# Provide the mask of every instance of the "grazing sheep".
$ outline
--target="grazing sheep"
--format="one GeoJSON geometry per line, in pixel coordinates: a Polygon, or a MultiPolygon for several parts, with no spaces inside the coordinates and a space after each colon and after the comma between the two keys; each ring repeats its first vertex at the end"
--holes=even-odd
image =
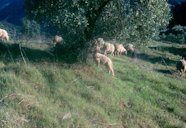
{"type": "Polygon", "coordinates": [[[104,51],[104,55],[107,55],[107,53],[111,53],[111,55],[115,55],[114,54],[115,49],[114,44],[113,44],[106,42],[105,42],[103,47],[104,51]]]}
{"type": "Polygon", "coordinates": [[[96,40],[96,44],[101,48],[103,48],[104,54],[105,55],[107,55],[107,53],[111,53],[113,56],[114,54],[115,49],[114,44],[108,43],[110,42],[106,42],[102,39],[104,38],[99,38],[96,40]]]}
{"type": "Polygon", "coordinates": [[[135,50],[134,45],[132,44],[128,44],[125,46],[127,51],[133,53],[135,50]]]}
{"type": "Polygon", "coordinates": [[[179,72],[180,72],[180,76],[182,76],[186,71],[186,61],[183,59],[180,60],[176,63],[176,67],[179,72]]]}
{"type": "Polygon", "coordinates": [[[115,49],[114,54],[117,55],[123,54],[127,54],[127,51],[122,44],[115,44],[114,47],[115,45],[115,49]]]}
{"type": "Polygon", "coordinates": [[[64,39],[60,36],[56,35],[55,37],[54,35],[53,41],[54,45],[59,44],[61,44],[63,40],[64,39]]]}
{"type": "Polygon", "coordinates": [[[109,71],[109,75],[111,71],[113,77],[114,75],[113,64],[110,58],[100,53],[96,52],[94,55],[94,58],[98,66],[100,65],[100,63],[104,64],[108,70],[109,71]]]}
{"type": "Polygon", "coordinates": [[[3,41],[9,41],[9,37],[7,31],[3,29],[0,29],[0,39],[3,41]]]}
{"type": "Polygon", "coordinates": [[[127,51],[129,54],[130,55],[134,57],[135,55],[135,48],[133,44],[129,44],[125,45],[125,47],[127,51]]]}

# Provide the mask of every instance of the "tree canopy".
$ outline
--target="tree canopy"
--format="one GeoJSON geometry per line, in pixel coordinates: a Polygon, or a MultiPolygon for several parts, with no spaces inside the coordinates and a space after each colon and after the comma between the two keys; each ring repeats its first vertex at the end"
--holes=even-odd
{"type": "Polygon", "coordinates": [[[142,41],[150,38],[157,35],[160,29],[168,24],[170,17],[170,9],[167,0],[38,0],[25,0],[27,11],[28,16],[38,21],[38,22],[45,23],[56,29],[59,33],[63,35],[67,42],[72,45],[78,45],[82,48],[87,48],[87,42],[92,38],[100,36],[105,37],[109,39],[116,38],[123,40],[142,41]]]}

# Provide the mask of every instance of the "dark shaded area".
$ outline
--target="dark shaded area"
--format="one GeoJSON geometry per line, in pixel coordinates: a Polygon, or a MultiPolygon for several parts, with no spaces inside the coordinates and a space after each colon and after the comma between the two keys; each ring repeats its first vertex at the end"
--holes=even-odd
{"type": "Polygon", "coordinates": [[[61,44],[55,44],[57,45],[50,50],[54,53],[56,60],[57,58],[60,62],[61,61],[72,64],[73,63],[77,62],[79,59],[79,57],[78,59],[79,55],[83,50],[80,49],[82,48],[78,48],[77,45],[73,44],[75,45],[61,44]]]}
{"type": "Polygon", "coordinates": [[[173,26],[169,28],[165,31],[160,31],[160,34],[158,35],[163,35],[163,34],[167,35],[172,34],[176,36],[184,34],[183,31],[180,31],[172,29],[173,26]]]}
{"type": "Polygon", "coordinates": [[[169,22],[169,24],[165,30],[161,30],[159,35],[162,40],[164,40],[172,42],[182,43],[186,43],[186,34],[185,36],[186,30],[184,26],[186,26],[186,1],[182,0],[168,0],[172,2],[171,9],[172,18],[169,22]]]}
{"type": "Polygon", "coordinates": [[[186,51],[184,51],[181,56],[183,57],[181,58],[186,60],[186,51]]]}
{"type": "Polygon", "coordinates": [[[186,24],[186,2],[182,2],[181,4],[177,4],[172,6],[171,9],[173,18],[172,19],[170,22],[170,23],[168,27],[171,28],[176,25],[180,25],[185,26],[186,24]]]}
{"type": "Polygon", "coordinates": [[[181,3],[185,1],[186,0],[168,0],[168,3],[172,5],[176,5],[181,3]]]}
{"type": "Polygon", "coordinates": [[[155,71],[159,72],[160,73],[171,75],[177,72],[174,70],[162,69],[156,69],[155,71]]]}
{"type": "Polygon", "coordinates": [[[0,58],[1,60],[9,62],[10,61],[16,61],[23,60],[23,57],[27,60],[35,62],[42,60],[52,61],[55,58],[52,55],[44,51],[35,49],[25,48],[27,47],[22,47],[18,44],[8,44],[0,42],[0,58]],[[22,52],[22,56],[21,54],[22,52]]]}
{"type": "Polygon", "coordinates": [[[7,62],[23,61],[24,59],[31,62],[63,62],[69,64],[75,63],[77,60],[77,58],[73,57],[75,53],[73,54],[69,54],[70,50],[70,48],[68,48],[62,45],[57,45],[57,46],[47,50],[34,49],[25,47],[23,47],[19,44],[15,43],[16,44],[9,44],[1,42],[0,43],[0,60],[7,62]]]}
{"type": "Polygon", "coordinates": [[[176,63],[177,62],[169,58],[161,56],[153,56],[143,53],[136,53],[136,57],[139,59],[153,63],[158,63],[164,65],[175,65],[176,63]]]}
{"type": "Polygon", "coordinates": [[[160,51],[165,52],[166,51],[175,55],[185,56],[184,55],[184,54],[186,51],[186,47],[179,48],[175,47],[171,46],[173,47],[162,46],[158,46],[156,47],[148,47],[151,49],[160,51]]]}

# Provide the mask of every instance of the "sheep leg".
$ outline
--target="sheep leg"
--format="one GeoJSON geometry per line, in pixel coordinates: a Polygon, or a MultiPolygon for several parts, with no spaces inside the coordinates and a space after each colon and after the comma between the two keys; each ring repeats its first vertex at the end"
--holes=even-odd
{"type": "Polygon", "coordinates": [[[119,52],[117,51],[116,55],[119,56],[119,52]]]}
{"type": "Polygon", "coordinates": [[[114,52],[110,53],[113,55],[111,56],[114,56],[114,52]]]}
{"type": "Polygon", "coordinates": [[[114,55],[116,56],[116,51],[114,51],[114,55]]]}
{"type": "Polygon", "coordinates": [[[115,55],[115,56],[119,56],[117,54],[118,52],[116,50],[115,55]]]}
{"type": "Polygon", "coordinates": [[[114,72],[113,67],[111,64],[107,63],[107,67],[109,71],[109,75],[111,71],[112,75],[113,76],[114,76],[114,72]]]}
{"type": "Polygon", "coordinates": [[[96,59],[96,63],[99,68],[100,63],[100,59],[96,59]]]}
{"type": "Polygon", "coordinates": [[[115,76],[114,71],[115,70],[111,69],[110,70],[112,74],[112,76],[115,76]]]}
{"type": "Polygon", "coordinates": [[[183,73],[185,73],[186,71],[186,65],[184,65],[183,73]]]}
{"type": "Polygon", "coordinates": [[[181,69],[180,73],[180,77],[183,77],[184,73],[184,69],[181,69]]]}

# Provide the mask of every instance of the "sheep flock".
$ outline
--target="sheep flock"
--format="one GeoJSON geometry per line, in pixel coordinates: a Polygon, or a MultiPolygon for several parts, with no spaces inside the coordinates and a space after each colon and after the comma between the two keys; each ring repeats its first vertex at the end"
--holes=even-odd
{"type": "MultiPolygon", "coordinates": [[[[97,38],[95,41],[94,59],[98,67],[100,64],[101,63],[106,66],[106,67],[110,74],[111,72],[113,77],[114,75],[115,77],[113,63],[111,59],[108,56],[108,54],[112,54],[110,55],[115,56],[123,55],[121,54],[127,55],[127,51],[128,52],[126,48],[125,48],[123,44],[117,43],[113,43],[106,41],[103,40],[103,38],[97,38]]],[[[134,52],[134,46],[130,44],[130,50],[129,48],[127,49],[131,51],[129,52],[134,52]]]]}
{"type": "MultiPolygon", "coordinates": [[[[113,76],[115,76],[114,69],[113,61],[111,59],[108,54],[111,54],[112,57],[116,56],[132,54],[130,55],[134,56],[136,50],[134,45],[132,44],[124,44],[126,45],[119,43],[115,43],[107,41],[106,41],[102,38],[99,38],[95,39],[93,50],[93,58],[98,66],[101,64],[105,65],[107,69],[112,75],[113,76]]],[[[182,59],[178,60],[176,64],[176,68],[180,75],[181,76],[183,76],[186,71],[186,53],[184,52],[182,56],[182,59]]],[[[4,41],[2,42],[7,42],[10,40],[8,32],[4,29],[0,28],[0,40],[4,41]]],[[[52,40],[52,42],[54,45],[55,46],[58,44],[63,44],[63,37],[59,35],[55,35],[52,40]]]]}

